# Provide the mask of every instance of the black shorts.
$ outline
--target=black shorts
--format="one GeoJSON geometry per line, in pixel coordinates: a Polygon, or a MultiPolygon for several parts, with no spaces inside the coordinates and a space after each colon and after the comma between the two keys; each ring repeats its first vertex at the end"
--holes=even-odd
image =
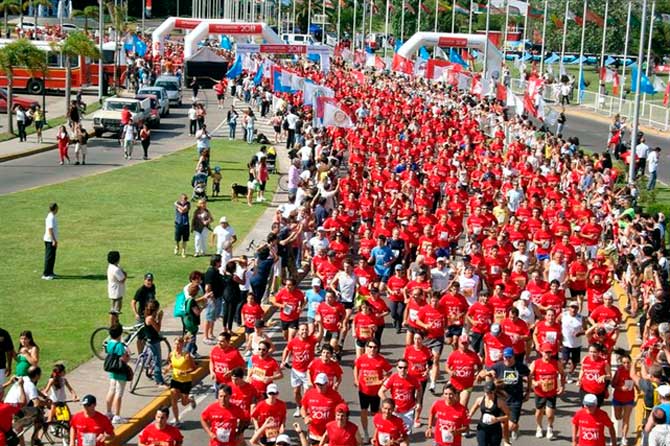
{"type": "Polygon", "coordinates": [[[342,302],[343,307],[346,309],[350,310],[354,308],[354,302],[342,302]]]}
{"type": "Polygon", "coordinates": [[[290,327],[297,330],[299,325],[299,319],[297,319],[293,321],[281,321],[281,328],[283,331],[287,331],[290,327]]]}
{"type": "MultiPolygon", "coordinates": [[[[594,394],[597,398],[597,403],[598,407],[602,407],[604,403],[606,394],[607,394],[607,390],[599,394],[594,394]]],[[[580,386],[579,392],[580,400],[581,401],[583,401],[584,396],[589,392],[584,391],[580,386]]]]}
{"type": "Polygon", "coordinates": [[[463,326],[461,325],[451,325],[447,327],[447,328],[445,336],[448,338],[453,337],[460,337],[463,331],[463,326]]]}
{"type": "Polygon", "coordinates": [[[355,343],[356,347],[363,349],[364,349],[367,344],[370,340],[365,340],[355,339],[355,343]]]}
{"type": "Polygon", "coordinates": [[[378,412],[380,405],[380,399],[378,395],[371,396],[363,394],[360,390],[358,391],[360,407],[363,411],[364,410],[369,408],[369,411],[374,414],[378,412]]]}
{"type": "Polygon", "coordinates": [[[556,396],[552,397],[541,397],[536,395],[535,398],[535,408],[538,410],[544,409],[546,407],[550,407],[548,408],[555,409],[556,407],[556,401],[557,397],[556,396]]]}
{"type": "Polygon", "coordinates": [[[178,242],[188,242],[189,240],[190,232],[190,228],[189,224],[175,224],[175,241],[178,242]]]}
{"type": "Polygon", "coordinates": [[[253,327],[247,327],[245,326],[244,330],[246,334],[250,334],[254,332],[255,330],[255,328],[253,327]]]}
{"type": "Polygon", "coordinates": [[[170,383],[170,387],[171,389],[175,389],[181,392],[182,394],[187,395],[189,394],[192,388],[192,382],[183,382],[177,381],[173,379],[170,383]]]}
{"type": "Polygon", "coordinates": [[[573,348],[562,346],[561,349],[560,359],[566,363],[569,359],[576,367],[581,361],[581,348],[579,347],[573,348]]]}
{"type": "Polygon", "coordinates": [[[510,414],[509,418],[512,423],[518,424],[520,418],[522,405],[522,401],[515,400],[511,400],[508,398],[506,402],[509,409],[510,414]]]}
{"type": "Polygon", "coordinates": [[[324,330],[323,339],[325,342],[329,342],[333,339],[334,339],[339,342],[340,332],[336,331],[324,330]]]}
{"type": "Polygon", "coordinates": [[[217,100],[222,100],[226,97],[225,96],[224,94],[217,94],[216,97],[217,95],[217,100]]]}
{"type": "Polygon", "coordinates": [[[570,289],[571,296],[573,299],[580,296],[583,297],[586,295],[586,291],[584,290],[575,290],[571,288],[570,289]]]}

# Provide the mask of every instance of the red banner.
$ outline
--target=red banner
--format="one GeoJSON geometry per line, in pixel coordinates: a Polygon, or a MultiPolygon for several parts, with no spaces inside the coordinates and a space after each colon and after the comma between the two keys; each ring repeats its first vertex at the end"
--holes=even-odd
{"type": "Polygon", "coordinates": [[[260,53],[277,54],[307,54],[307,45],[294,45],[272,44],[260,44],[260,53]]]}
{"type": "Polygon", "coordinates": [[[468,47],[468,38],[448,37],[440,37],[438,40],[438,46],[443,47],[468,47]]]}
{"type": "Polygon", "coordinates": [[[175,22],[175,28],[180,29],[193,29],[198,25],[200,24],[201,20],[197,19],[176,19],[175,22]]]}
{"type": "Polygon", "coordinates": [[[262,25],[258,24],[209,24],[209,32],[217,34],[240,35],[261,34],[262,30],[262,25]]]}

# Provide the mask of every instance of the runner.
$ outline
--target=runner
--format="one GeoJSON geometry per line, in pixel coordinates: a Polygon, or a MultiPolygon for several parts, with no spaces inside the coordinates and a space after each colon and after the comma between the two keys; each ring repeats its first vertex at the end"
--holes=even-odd
{"type": "Polygon", "coordinates": [[[395,404],[392,398],[387,398],[382,401],[380,411],[373,418],[373,424],[375,429],[372,440],[373,446],[386,446],[391,445],[408,446],[409,442],[405,424],[402,419],[394,414],[395,408],[395,404]]]}
{"type": "Polygon", "coordinates": [[[284,339],[288,342],[292,339],[297,331],[299,322],[300,314],[305,303],[305,297],[303,292],[297,288],[294,280],[290,278],[286,280],[286,285],[274,296],[270,298],[271,303],[280,310],[281,327],[284,335],[284,339]]]}
{"type": "Polygon", "coordinates": [[[392,367],[386,359],[379,354],[379,345],[372,341],[368,341],[366,348],[366,353],[355,360],[353,372],[354,385],[358,390],[359,401],[361,409],[361,423],[363,430],[363,439],[365,443],[369,443],[368,422],[368,413],[376,414],[379,410],[380,401],[379,392],[382,386],[383,380],[390,375],[392,367]]]}
{"type": "Polygon", "coordinates": [[[580,446],[603,446],[606,444],[605,439],[605,428],[609,435],[611,444],[617,444],[617,438],[613,423],[605,412],[598,407],[598,400],[596,396],[591,394],[586,394],[583,398],[583,408],[577,411],[572,420],[572,439],[573,445],[580,446]]]}
{"type": "Polygon", "coordinates": [[[554,440],[555,436],[553,429],[555,414],[557,397],[563,393],[565,382],[565,373],[564,375],[562,364],[553,359],[554,345],[549,343],[541,344],[540,351],[541,357],[533,361],[529,368],[531,379],[531,385],[535,394],[535,400],[536,438],[543,438],[542,418],[546,415],[548,424],[546,435],[547,439],[554,440]]]}
{"type": "Polygon", "coordinates": [[[168,424],[169,410],[168,406],[162,406],[156,412],[154,422],[145,427],[139,436],[139,446],[181,446],[183,442],[183,436],[177,427],[172,426],[168,424]]]}
{"type": "Polygon", "coordinates": [[[209,446],[234,446],[242,441],[244,431],[248,425],[241,410],[237,407],[231,404],[230,400],[232,393],[231,386],[224,384],[217,389],[217,401],[208,406],[202,413],[200,419],[201,425],[203,429],[210,438],[209,446]]]}
{"type": "Polygon", "coordinates": [[[304,422],[308,429],[309,440],[313,443],[320,443],[326,431],[327,424],[331,421],[335,419],[335,408],[344,401],[338,392],[331,387],[328,380],[328,376],[324,373],[319,373],[314,380],[314,387],[309,389],[302,398],[301,414],[304,422]]]}
{"type": "Polygon", "coordinates": [[[283,351],[280,366],[282,369],[288,366],[289,357],[292,359],[290,370],[290,379],[296,405],[296,409],[293,416],[296,417],[300,416],[302,393],[303,389],[306,390],[310,387],[310,381],[308,377],[308,372],[309,366],[315,359],[314,349],[318,343],[318,339],[312,335],[308,335],[308,328],[306,324],[300,324],[298,330],[298,335],[291,340],[283,351]]]}
{"type": "Polygon", "coordinates": [[[459,394],[459,401],[461,405],[467,407],[471,393],[472,393],[475,380],[482,366],[482,362],[479,356],[475,352],[470,349],[470,341],[467,335],[460,335],[458,346],[458,350],[453,351],[446,360],[446,371],[449,376],[449,383],[459,394]]]}
{"type": "Polygon", "coordinates": [[[267,445],[271,445],[275,443],[278,435],[283,432],[286,419],[286,403],[282,401],[278,398],[279,390],[276,384],[273,383],[268,385],[266,390],[267,398],[257,403],[252,413],[251,417],[254,424],[254,428],[258,430],[263,426],[264,430],[264,434],[260,439],[261,443],[267,445]]]}
{"type": "Polygon", "coordinates": [[[341,403],[336,406],[335,413],[335,420],[330,422],[326,426],[326,431],[320,442],[321,446],[327,444],[331,446],[361,446],[362,442],[360,434],[356,425],[349,421],[349,408],[345,403],[341,403]]]}
{"type": "Polygon", "coordinates": [[[450,384],[445,384],[443,391],[443,398],[436,401],[431,408],[428,420],[428,426],[425,434],[427,438],[433,438],[437,446],[461,446],[461,438],[463,434],[468,431],[470,419],[466,408],[458,402],[458,391],[450,384]]]}
{"type": "Polygon", "coordinates": [[[408,374],[408,362],[402,358],[397,364],[397,371],[384,381],[378,393],[381,400],[385,400],[387,391],[391,393],[391,398],[394,402],[395,408],[394,414],[401,418],[406,428],[406,433],[411,434],[413,427],[419,427],[421,424],[417,415],[416,410],[422,400],[422,389],[418,380],[408,374]]]}
{"type": "Polygon", "coordinates": [[[107,441],[112,441],[114,437],[114,428],[108,417],[96,410],[97,401],[95,396],[89,394],[84,396],[81,401],[84,410],[73,415],[70,421],[70,438],[71,446],[104,446],[107,441]]]}

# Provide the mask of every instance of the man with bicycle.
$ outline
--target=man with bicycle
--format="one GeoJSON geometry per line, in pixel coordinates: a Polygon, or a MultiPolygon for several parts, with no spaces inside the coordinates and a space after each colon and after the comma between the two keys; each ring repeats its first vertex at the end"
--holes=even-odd
{"type": "Polygon", "coordinates": [[[114,428],[108,417],[96,410],[96,405],[97,401],[95,396],[89,394],[83,397],[81,401],[83,406],[83,410],[73,416],[70,422],[70,446],[104,446],[106,441],[111,441],[114,436],[114,428]]]}
{"type": "Polygon", "coordinates": [[[22,440],[21,434],[31,425],[34,427],[32,434],[33,445],[38,438],[44,419],[41,410],[50,404],[49,399],[37,389],[37,384],[41,377],[41,369],[37,366],[31,366],[26,377],[14,377],[14,384],[8,392],[4,402],[18,409],[17,414],[16,428],[22,433],[17,435],[22,440]]]}

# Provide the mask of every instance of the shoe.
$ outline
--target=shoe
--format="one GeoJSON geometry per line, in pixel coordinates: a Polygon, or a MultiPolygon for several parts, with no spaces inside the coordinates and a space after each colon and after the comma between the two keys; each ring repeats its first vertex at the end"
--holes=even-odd
{"type": "Polygon", "coordinates": [[[422,424],[421,421],[418,420],[413,423],[413,428],[417,429],[417,428],[421,427],[422,424]]]}
{"type": "Polygon", "coordinates": [[[124,424],[128,422],[128,420],[122,417],[118,416],[114,416],[112,419],[112,424],[124,424]]]}
{"type": "Polygon", "coordinates": [[[169,387],[167,383],[165,382],[156,383],[158,384],[156,385],[161,389],[168,389],[169,387]]]}
{"type": "Polygon", "coordinates": [[[435,393],[435,384],[433,383],[432,382],[429,386],[429,390],[431,393],[435,393]]]}
{"type": "Polygon", "coordinates": [[[518,437],[518,432],[516,431],[512,431],[510,437],[511,441],[516,441],[518,437]]]}
{"type": "Polygon", "coordinates": [[[297,407],[293,414],[293,417],[296,418],[300,417],[301,415],[300,407],[297,407]]]}
{"type": "Polygon", "coordinates": [[[84,161],[83,160],[81,164],[83,165],[86,165],[86,162],[84,161]]]}
{"type": "Polygon", "coordinates": [[[535,433],[536,438],[543,438],[543,434],[542,429],[539,425],[536,429],[536,435],[535,433]]]}
{"type": "Polygon", "coordinates": [[[546,435],[546,438],[549,440],[553,440],[556,438],[552,428],[550,427],[548,427],[546,435]]]}
{"type": "Polygon", "coordinates": [[[62,160],[61,162],[60,160],[59,165],[63,165],[64,164],[62,160]]]}
{"type": "Polygon", "coordinates": [[[621,446],[628,446],[628,442],[626,437],[625,437],[621,439],[621,446]]]}
{"type": "Polygon", "coordinates": [[[79,165],[80,163],[81,162],[77,161],[76,160],[75,165],[79,165]]]}
{"type": "Polygon", "coordinates": [[[148,157],[144,157],[141,159],[145,160],[148,160],[148,157]]]}
{"type": "Polygon", "coordinates": [[[50,276],[42,276],[42,279],[45,280],[53,280],[55,277],[52,275],[48,275],[50,276]]]}
{"type": "Polygon", "coordinates": [[[186,255],[185,250],[182,250],[181,255],[182,258],[186,258],[186,255]]]}
{"type": "Polygon", "coordinates": [[[112,420],[114,416],[113,413],[109,412],[104,415],[110,420],[112,420]]]}
{"type": "Polygon", "coordinates": [[[189,398],[189,402],[191,409],[195,409],[197,405],[195,398],[194,399],[193,395],[190,395],[189,398]]]}
{"type": "Polygon", "coordinates": [[[178,247],[175,247],[174,250],[174,255],[178,255],[179,254],[179,250],[178,247]]]}
{"type": "Polygon", "coordinates": [[[182,422],[173,418],[171,420],[170,418],[169,424],[175,427],[180,427],[182,423],[180,423],[182,422]]]}
{"type": "Polygon", "coordinates": [[[205,339],[203,342],[207,345],[216,345],[216,340],[212,339],[205,339]]]}

